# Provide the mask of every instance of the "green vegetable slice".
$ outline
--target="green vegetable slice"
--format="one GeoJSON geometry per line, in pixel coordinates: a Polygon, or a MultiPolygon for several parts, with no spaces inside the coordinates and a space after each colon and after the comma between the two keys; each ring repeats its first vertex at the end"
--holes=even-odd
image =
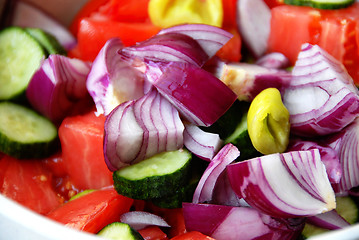
{"type": "Polygon", "coordinates": [[[58,148],[58,141],[57,128],[51,121],[32,110],[21,105],[9,102],[0,102],[0,151],[4,153],[19,159],[30,158],[39,158],[46,157],[53,153],[58,148]]]}
{"type": "Polygon", "coordinates": [[[37,28],[25,28],[26,31],[33,37],[44,47],[48,54],[54,54],[67,55],[67,52],[54,36],[47,32],[41,29],[37,28]]]}
{"type": "Polygon", "coordinates": [[[41,59],[45,58],[45,51],[39,42],[35,39],[23,29],[19,27],[10,27],[3,29],[0,33],[0,87],[0,100],[8,100],[15,99],[23,95],[30,80],[35,71],[37,70],[40,65],[41,59]]]}
{"type": "Polygon", "coordinates": [[[348,7],[354,3],[355,3],[355,0],[284,0],[284,3],[291,5],[306,6],[307,6],[320,9],[337,9],[344,8],[348,7]]]}
{"type": "Polygon", "coordinates": [[[118,222],[114,222],[104,227],[97,235],[105,239],[116,240],[143,240],[143,238],[140,234],[140,233],[135,230],[128,225],[129,224],[118,222]]]}
{"type": "Polygon", "coordinates": [[[115,188],[119,194],[132,198],[145,200],[164,197],[175,194],[179,189],[189,182],[190,176],[190,164],[192,157],[191,153],[188,150],[180,149],[181,150],[160,153],[152,157],[140,162],[118,170],[113,173],[114,184],[115,188]]]}

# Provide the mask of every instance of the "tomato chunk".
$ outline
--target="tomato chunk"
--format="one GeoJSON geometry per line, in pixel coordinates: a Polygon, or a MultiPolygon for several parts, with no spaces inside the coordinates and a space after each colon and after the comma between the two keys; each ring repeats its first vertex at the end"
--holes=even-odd
{"type": "Polygon", "coordinates": [[[69,227],[92,233],[96,233],[109,224],[113,222],[118,221],[121,214],[128,212],[134,200],[118,194],[114,188],[108,188],[91,192],[76,199],[70,201],[50,212],[47,216],[56,221],[64,224],[69,227]]]}
{"type": "Polygon", "coordinates": [[[347,8],[336,10],[323,10],[306,7],[293,6],[289,5],[284,5],[272,8],[271,31],[268,43],[268,48],[269,52],[280,52],[287,56],[294,65],[301,48],[301,44],[306,43],[317,44],[338,60],[342,62],[353,79],[356,84],[359,85],[359,73],[358,69],[359,59],[358,35],[359,25],[359,2],[358,2],[347,8]]]}
{"type": "Polygon", "coordinates": [[[52,174],[45,166],[41,160],[20,160],[4,155],[0,160],[0,193],[7,197],[40,214],[46,214],[63,203],[64,199],[57,194],[53,187],[52,174]]]}
{"type": "Polygon", "coordinates": [[[59,134],[62,150],[62,161],[71,180],[74,185],[81,190],[90,189],[97,189],[108,186],[113,185],[112,172],[108,170],[107,166],[104,159],[103,148],[103,141],[104,133],[103,133],[105,117],[101,115],[98,118],[92,111],[86,114],[68,117],[63,121],[59,129],[59,134]]]}
{"type": "Polygon", "coordinates": [[[151,227],[147,227],[138,231],[145,240],[164,240],[168,239],[167,236],[159,227],[155,226],[149,226],[151,227]]]}

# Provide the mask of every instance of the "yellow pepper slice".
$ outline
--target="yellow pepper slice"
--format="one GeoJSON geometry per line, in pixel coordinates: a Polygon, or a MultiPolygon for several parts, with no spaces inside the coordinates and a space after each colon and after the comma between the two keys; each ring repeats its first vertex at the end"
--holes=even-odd
{"type": "Polygon", "coordinates": [[[285,151],[289,142],[290,125],[289,118],[289,112],[282,102],[281,95],[278,89],[274,88],[267,88],[261,92],[255,97],[250,106],[247,117],[248,132],[253,145],[257,150],[263,154],[281,153],[285,151]]]}
{"type": "Polygon", "coordinates": [[[164,28],[170,27],[175,25],[189,23],[199,23],[211,25],[221,27],[223,20],[223,11],[222,0],[150,0],[148,7],[148,12],[152,23],[157,26],[164,28]]]}

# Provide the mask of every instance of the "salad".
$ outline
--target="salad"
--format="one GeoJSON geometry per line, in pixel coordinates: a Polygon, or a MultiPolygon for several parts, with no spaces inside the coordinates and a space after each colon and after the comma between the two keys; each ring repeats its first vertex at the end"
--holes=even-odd
{"type": "Polygon", "coordinates": [[[357,222],[359,214],[357,190],[359,183],[358,167],[359,81],[358,73],[359,49],[359,3],[352,0],[325,1],[275,0],[239,0],[175,1],[153,0],[128,1],[108,0],[88,0],[66,27],[34,5],[24,1],[7,1],[12,13],[4,15],[0,35],[0,57],[5,60],[0,66],[0,193],[39,214],[68,227],[109,239],[304,239],[333,230],[346,229],[357,222]]]}

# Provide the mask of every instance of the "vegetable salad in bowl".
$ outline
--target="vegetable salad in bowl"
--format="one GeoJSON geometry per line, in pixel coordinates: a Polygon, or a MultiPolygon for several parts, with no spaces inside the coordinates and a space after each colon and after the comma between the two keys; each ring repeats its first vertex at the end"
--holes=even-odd
{"type": "Polygon", "coordinates": [[[278,239],[355,239],[359,236],[358,221],[359,153],[359,74],[359,3],[353,0],[320,1],[282,0],[194,0],[184,1],[154,0],[127,1],[111,0],[89,0],[76,3],[63,2],[72,11],[60,13],[62,8],[41,7],[41,1],[16,0],[4,2],[0,35],[0,191],[0,239],[174,239],[225,240],[278,239]]]}

